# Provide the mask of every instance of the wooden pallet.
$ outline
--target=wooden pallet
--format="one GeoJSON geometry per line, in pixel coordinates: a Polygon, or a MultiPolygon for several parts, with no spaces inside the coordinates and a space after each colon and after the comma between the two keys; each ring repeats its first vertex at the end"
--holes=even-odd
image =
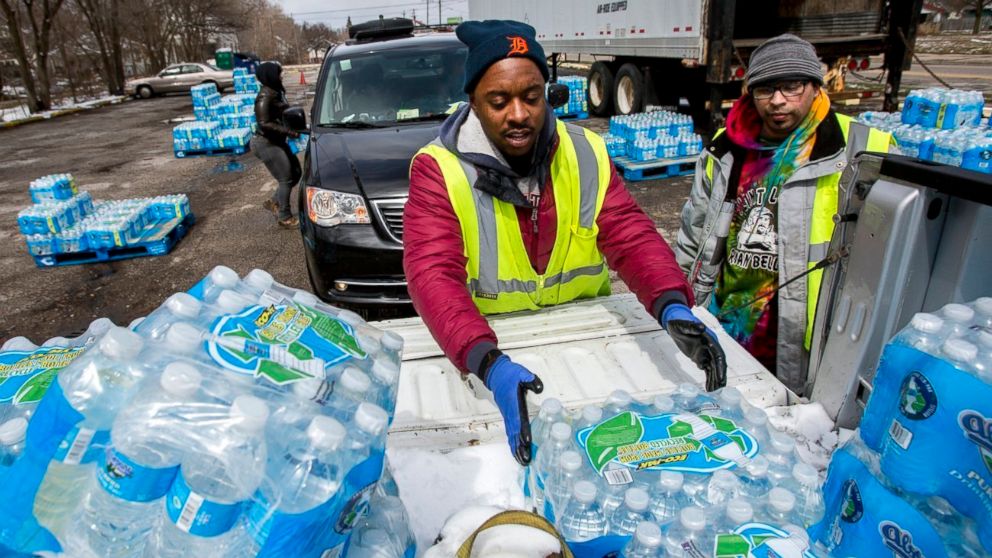
{"type": "Polygon", "coordinates": [[[582,112],[559,115],[556,114],[556,116],[559,120],[566,121],[577,120],[581,120],[589,118],[589,113],[586,111],[582,111],[582,112]]]}
{"type": "Polygon", "coordinates": [[[617,157],[613,158],[614,163],[621,172],[624,179],[628,181],[638,181],[668,178],[694,174],[697,155],[671,159],[656,159],[644,161],[637,161],[627,157],[617,157]]]}
{"type": "Polygon", "coordinates": [[[175,158],[188,158],[214,156],[239,156],[247,152],[249,145],[235,147],[194,150],[174,150],[175,158]]]}
{"type": "Polygon", "coordinates": [[[186,234],[195,221],[195,216],[191,213],[182,219],[177,218],[159,222],[148,227],[140,240],[123,247],[90,250],[33,257],[38,267],[54,267],[112,261],[149,256],[160,256],[169,253],[186,234]]]}

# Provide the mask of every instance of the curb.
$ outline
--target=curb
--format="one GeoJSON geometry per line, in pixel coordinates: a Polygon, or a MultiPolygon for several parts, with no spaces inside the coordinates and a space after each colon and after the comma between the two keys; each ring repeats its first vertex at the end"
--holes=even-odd
{"type": "Polygon", "coordinates": [[[49,120],[56,117],[67,115],[103,107],[114,104],[120,104],[129,100],[130,96],[119,96],[111,98],[82,107],[76,107],[53,111],[49,114],[45,115],[32,115],[23,119],[6,122],[0,122],[0,129],[8,129],[35,122],[49,120]]]}

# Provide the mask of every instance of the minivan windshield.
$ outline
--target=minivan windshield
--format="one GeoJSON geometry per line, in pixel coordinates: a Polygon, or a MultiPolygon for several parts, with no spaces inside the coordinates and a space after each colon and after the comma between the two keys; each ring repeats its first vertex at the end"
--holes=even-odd
{"type": "Polygon", "coordinates": [[[388,125],[397,122],[441,118],[457,103],[468,100],[463,90],[465,61],[468,50],[463,46],[430,46],[376,51],[344,58],[332,59],[320,97],[318,124],[327,126],[355,124],[388,125]]]}

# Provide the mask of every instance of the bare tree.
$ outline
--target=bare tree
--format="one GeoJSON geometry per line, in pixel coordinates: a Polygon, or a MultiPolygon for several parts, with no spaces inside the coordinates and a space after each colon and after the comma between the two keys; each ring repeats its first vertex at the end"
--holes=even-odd
{"type": "Polygon", "coordinates": [[[975,7],[975,19],[972,32],[977,35],[981,32],[983,18],[985,5],[988,3],[987,0],[972,0],[968,3],[975,7]]]}
{"type": "Polygon", "coordinates": [[[123,58],[123,45],[121,27],[121,0],[74,0],[87,24],[98,49],[109,94],[119,95],[124,93],[125,76],[123,58]]]}
{"type": "Polygon", "coordinates": [[[49,67],[50,39],[53,22],[65,0],[0,0],[0,13],[4,15],[14,48],[14,54],[19,66],[24,87],[28,96],[28,107],[31,112],[47,111],[52,105],[51,84],[49,67]],[[23,30],[25,22],[29,32],[26,38],[23,30]]]}

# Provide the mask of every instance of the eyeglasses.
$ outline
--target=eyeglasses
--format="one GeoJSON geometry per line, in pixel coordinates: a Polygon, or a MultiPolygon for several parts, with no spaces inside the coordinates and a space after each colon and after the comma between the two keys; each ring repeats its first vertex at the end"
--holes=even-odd
{"type": "Polygon", "coordinates": [[[775,85],[763,86],[759,86],[751,88],[752,97],[756,100],[766,100],[772,98],[776,91],[781,92],[785,98],[795,98],[801,96],[804,92],[807,82],[803,81],[790,81],[775,85]]]}

